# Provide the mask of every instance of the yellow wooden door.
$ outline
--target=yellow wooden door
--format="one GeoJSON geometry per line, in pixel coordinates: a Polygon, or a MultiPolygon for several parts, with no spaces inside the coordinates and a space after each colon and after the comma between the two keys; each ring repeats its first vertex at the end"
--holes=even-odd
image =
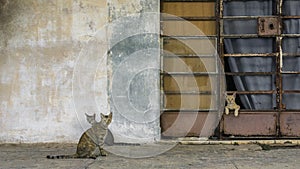
{"type": "Polygon", "coordinates": [[[215,46],[216,42],[216,29],[215,2],[178,2],[164,1],[161,6],[161,11],[163,14],[161,18],[162,38],[162,59],[161,88],[164,95],[162,98],[162,111],[161,120],[162,136],[169,137],[202,136],[211,135],[211,133],[200,133],[203,127],[208,113],[217,109],[216,98],[216,93],[212,92],[216,90],[216,85],[212,84],[214,76],[217,72],[215,55],[216,51],[215,46]],[[176,18],[175,16],[181,17],[176,18]]]}

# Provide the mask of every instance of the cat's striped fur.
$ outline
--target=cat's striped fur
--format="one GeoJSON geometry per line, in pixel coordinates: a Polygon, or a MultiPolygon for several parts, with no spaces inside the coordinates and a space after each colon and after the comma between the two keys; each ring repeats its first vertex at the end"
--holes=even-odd
{"type": "Polygon", "coordinates": [[[69,158],[92,158],[94,159],[101,155],[102,156],[106,156],[107,154],[103,148],[104,143],[106,135],[107,135],[108,127],[112,120],[112,113],[108,114],[110,115],[105,115],[101,113],[101,121],[99,122],[98,123],[95,119],[95,113],[92,117],[86,114],[87,118],[87,121],[93,126],[83,133],[78,143],[76,153],[72,155],[48,155],[47,158],[50,159],[59,159],[64,158],[62,159],[69,158]]]}

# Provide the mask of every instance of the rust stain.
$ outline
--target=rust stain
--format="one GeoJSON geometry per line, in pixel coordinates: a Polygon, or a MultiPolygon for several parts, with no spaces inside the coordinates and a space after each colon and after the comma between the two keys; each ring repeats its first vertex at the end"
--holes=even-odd
{"type": "Polygon", "coordinates": [[[280,116],[280,131],[282,136],[293,137],[299,137],[300,135],[300,113],[298,112],[283,112],[280,116]]]}
{"type": "Polygon", "coordinates": [[[217,122],[211,119],[207,120],[209,112],[179,112],[181,113],[175,112],[166,112],[161,115],[161,120],[162,136],[169,137],[183,137],[187,136],[204,137],[210,137],[213,132],[216,126],[213,125],[217,122]]]}
{"type": "Polygon", "coordinates": [[[247,136],[275,136],[276,134],[276,112],[261,113],[253,113],[241,112],[238,117],[234,117],[232,114],[228,116],[224,116],[224,124],[223,131],[225,135],[247,136]]]}

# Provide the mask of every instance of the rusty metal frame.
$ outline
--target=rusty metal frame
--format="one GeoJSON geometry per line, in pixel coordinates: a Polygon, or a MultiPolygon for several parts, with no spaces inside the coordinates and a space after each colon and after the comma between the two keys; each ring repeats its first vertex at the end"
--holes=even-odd
{"type": "MultiPolygon", "coordinates": [[[[282,121],[281,114],[287,112],[295,112],[299,114],[300,110],[286,110],[285,106],[282,101],[283,94],[300,94],[300,90],[283,90],[283,74],[300,74],[300,71],[283,71],[283,57],[300,57],[300,53],[284,53],[282,47],[283,38],[299,38],[300,34],[284,34],[282,30],[283,28],[283,19],[300,19],[300,16],[284,16],[282,10],[283,4],[283,0],[276,0],[276,13],[272,16],[223,16],[223,0],[219,0],[219,14],[220,18],[219,22],[220,28],[220,49],[219,54],[222,61],[227,57],[274,57],[276,61],[276,72],[226,72],[225,74],[229,76],[248,76],[255,75],[260,76],[275,75],[276,79],[276,90],[262,91],[226,91],[229,93],[236,93],[240,95],[247,94],[276,94],[276,109],[272,110],[241,110],[241,114],[245,113],[249,113],[253,112],[255,115],[259,112],[265,113],[270,112],[276,112],[276,137],[281,137],[281,127],[280,125],[282,121]],[[273,34],[259,34],[259,30],[257,34],[224,34],[223,29],[224,24],[224,20],[228,19],[229,20],[245,19],[246,20],[255,19],[259,20],[261,18],[274,18],[274,20],[278,19],[278,32],[273,34]],[[224,49],[224,42],[223,42],[225,38],[260,38],[258,37],[269,38],[274,38],[276,42],[276,51],[273,53],[261,53],[257,54],[253,53],[244,53],[224,54],[223,47],[224,49]]],[[[237,1],[242,1],[240,0],[234,0],[237,1]]]]}
{"type": "MultiPolygon", "coordinates": [[[[300,112],[300,110],[286,110],[285,106],[282,101],[283,94],[300,94],[300,90],[283,90],[282,82],[284,74],[300,74],[300,71],[283,71],[283,57],[300,57],[300,53],[284,53],[282,47],[283,38],[299,38],[300,34],[284,34],[282,30],[283,28],[283,19],[300,19],[300,16],[287,16],[283,15],[282,7],[283,5],[283,0],[276,0],[276,13],[272,16],[224,16],[223,13],[224,0],[162,0],[165,2],[215,2],[215,17],[186,17],[182,19],[193,21],[216,21],[216,35],[209,36],[209,38],[216,38],[216,43],[217,53],[221,60],[221,64],[224,64],[225,58],[232,57],[271,57],[276,59],[276,70],[273,72],[225,72],[225,76],[275,76],[276,78],[275,82],[276,90],[269,90],[261,91],[263,90],[251,91],[226,91],[230,94],[235,93],[239,95],[276,95],[276,108],[271,110],[248,110],[244,109],[240,110],[241,114],[273,113],[276,112],[276,135],[270,137],[272,138],[281,136],[280,122],[282,113],[289,112],[300,112]],[[224,34],[224,20],[258,20],[261,18],[274,18],[274,15],[278,20],[278,33],[272,34],[252,34],[224,34]],[[272,38],[275,40],[276,50],[272,53],[238,53],[230,54],[224,53],[224,39],[228,38],[272,38]]],[[[188,74],[184,74],[179,72],[173,72],[170,74],[166,74],[162,72],[161,77],[166,76],[173,75],[171,76],[192,75],[196,76],[219,75],[216,73],[207,73],[197,72],[188,74]]],[[[191,55],[182,55],[181,58],[206,57],[212,57],[212,55],[199,56],[191,55]]],[[[187,39],[194,38],[204,38],[201,36],[193,37],[179,36],[175,38],[187,39]]],[[[212,111],[214,110],[184,110],[188,112],[199,112],[212,111]]],[[[169,112],[177,112],[181,110],[167,110],[162,107],[162,111],[169,112]]],[[[219,129],[220,133],[218,137],[222,138],[221,134],[222,126],[224,124],[220,124],[219,129]]],[[[219,89],[218,102],[221,106],[221,97],[219,89]]],[[[206,91],[202,91],[196,94],[212,94],[206,91]]],[[[162,18],[161,21],[168,20],[174,20],[174,18],[162,18]]],[[[169,94],[179,94],[172,92],[166,93],[169,94]]],[[[162,56],[167,58],[173,56],[162,56]]],[[[230,0],[233,1],[242,1],[240,0],[230,0]]],[[[195,94],[187,92],[186,94],[195,94]]],[[[160,83],[163,83],[163,78],[160,83]]],[[[163,37],[167,39],[169,37],[163,37]]],[[[221,66],[217,66],[218,69],[221,66]]]]}
{"type": "MultiPolygon", "coordinates": [[[[282,74],[300,74],[300,72],[294,71],[282,71],[283,63],[283,56],[300,56],[300,53],[283,53],[282,48],[282,43],[283,37],[300,37],[300,34],[284,34],[280,33],[282,29],[282,19],[300,19],[300,16],[283,16],[282,11],[283,0],[276,0],[277,7],[276,10],[276,15],[275,15],[278,20],[279,33],[271,34],[267,35],[251,34],[224,34],[223,30],[224,20],[228,19],[232,20],[237,19],[244,19],[246,20],[253,19],[267,18],[272,19],[276,17],[272,16],[223,16],[223,6],[224,0],[219,0],[219,11],[220,21],[219,19],[220,25],[220,49],[223,48],[224,43],[223,42],[225,38],[253,38],[264,37],[264,38],[268,37],[276,39],[276,52],[272,53],[246,53],[224,54],[223,50],[219,51],[220,58],[223,60],[227,57],[276,57],[276,72],[227,72],[224,74],[231,76],[257,76],[276,75],[276,96],[277,110],[280,114],[281,111],[285,111],[284,106],[282,102],[282,97],[283,93],[300,93],[300,90],[283,90],[282,83],[282,74]]],[[[274,91],[229,91],[229,93],[237,92],[237,94],[274,94],[274,91]]],[[[240,1],[236,0],[234,1],[240,1]]]]}

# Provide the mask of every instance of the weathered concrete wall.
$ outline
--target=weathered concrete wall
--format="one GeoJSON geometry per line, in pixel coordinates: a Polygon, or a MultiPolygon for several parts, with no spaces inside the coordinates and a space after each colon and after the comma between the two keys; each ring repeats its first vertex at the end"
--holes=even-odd
{"type": "Polygon", "coordinates": [[[112,23],[122,17],[137,13],[159,12],[159,0],[145,0],[45,0],[0,0],[0,134],[0,142],[76,142],[84,130],[89,126],[85,119],[84,113],[108,113],[110,109],[109,103],[112,102],[112,110],[115,114],[111,128],[116,137],[116,141],[152,141],[158,138],[160,134],[159,119],[159,76],[158,72],[159,60],[158,42],[159,18],[134,17],[137,24],[126,25],[120,24],[107,32],[105,25],[112,23]],[[111,98],[114,89],[121,90],[124,86],[120,84],[129,77],[133,77],[125,87],[129,87],[130,103],[136,108],[137,112],[130,112],[133,107],[128,107],[121,112],[117,108],[115,103],[111,98]],[[136,28],[149,33],[126,38],[119,43],[114,44],[121,37],[132,32],[136,28]],[[126,63],[128,70],[122,72],[120,78],[113,80],[113,75],[121,67],[126,63]],[[105,56],[107,49],[111,48],[109,57],[105,56]],[[146,69],[142,71],[138,65],[146,65],[146,69]],[[148,50],[139,53],[143,48],[148,50]],[[127,117],[134,117],[133,121],[127,117]]]}
{"type": "MultiPolygon", "coordinates": [[[[88,104],[85,98],[76,97],[75,102],[73,96],[81,96],[78,89],[73,90],[73,84],[74,78],[79,77],[76,67],[82,68],[80,73],[94,71],[89,69],[89,66],[83,67],[78,62],[84,55],[79,52],[84,49],[88,39],[108,21],[108,11],[107,2],[104,0],[97,1],[91,0],[0,0],[0,106],[0,142],[68,142],[66,141],[76,142],[87,125],[83,111],[108,113],[107,89],[106,60],[105,56],[98,64],[103,68],[97,69],[97,73],[93,73],[94,82],[81,83],[84,79],[79,80],[75,79],[84,88],[91,84],[85,91],[85,95],[94,97],[95,103],[88,104]]],[[[93,57],[96,59],[97,55],[91,55],[85,64],[88,65],[94,62],[93,57]]],[[[106,46],[104,42],[99,48],[101,50],[106,50],[106,46]]]]}
{"type": "Polygon", "coordinates": [[[117,142],[152,142],[160,138],[160,107],[159,72],[160,59],[159,42],[159,0],[139,0],[127,1],[111,0],[109,3],[109,16],[112,32],[109,45],[110,49],[109,62],[110,70],[112,70],[110,78],[110,105],[114,115],[114,121],[111,128],[117,142]]]}

